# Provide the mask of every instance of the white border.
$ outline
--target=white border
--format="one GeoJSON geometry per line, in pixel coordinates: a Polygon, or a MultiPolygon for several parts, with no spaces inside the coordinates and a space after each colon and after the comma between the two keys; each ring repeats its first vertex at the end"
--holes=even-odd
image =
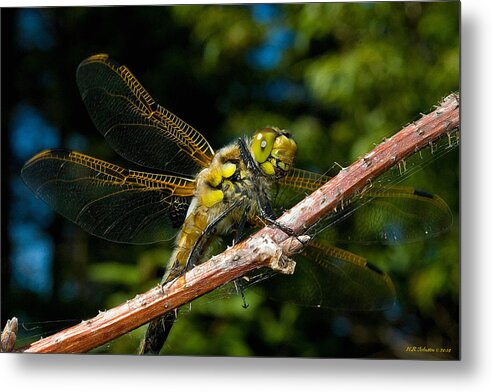
{"type": "MultiPolygon", "coordinates": [[[[0,354],[0,384],[3,391],[13,388],[31,391],[45,389],[71,391],[104,390],[133,391],[249,391],[253,390],[320,391],[358,390],[369,391],[485,391],[492,385],[492,327],[491,319],[492,309],[492,255],[490,235],[492,196],[488,184],[490,180],[492,148],[492,126],[488,117],[490,110],[492,27],[490,8],[491,1],[463,0],[462,5],[462,195],[461,199],[462,243],[462,360],[458,362],[280,359],[173,357],[145,358],[130,356],[98,356],[16,355],[0,354]]],[[[0,1],[0,6],[93,5],[142,4],[128,1],[64,1],[38,2],[0,1]]],[[[143,4],[163,4],[168,2],[146,0],[143,4]]],[[[201,1],[183,2],[188,4],[205,3],[201,1]]]]}

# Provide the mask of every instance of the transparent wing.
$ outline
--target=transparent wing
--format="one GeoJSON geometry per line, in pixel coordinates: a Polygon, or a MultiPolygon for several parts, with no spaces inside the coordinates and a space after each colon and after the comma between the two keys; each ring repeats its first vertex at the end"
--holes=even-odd
{"type": "Polygon", "coordinates": [[[415,189],[411,187],[394,186],[392,187],[375,187],[364,192],[361,198],[355,200],[348,207],[348,211],[341,210],[320,226],[317,235],[330,241],[368,243],[394,244],[406,242],[412,242],[437,236],[449,229],[452,224],[453,216],[447,204],[439,196],[415,189]]]}
{"type": "Polygon", "coordinates": [[[32,191],[56,211],[80,226],[88,232],[99,237],[116,242],[131,243],[149,243],[171,239],[169,234],[165,227],[179,227],[183,221],[195,187],[195,181],[183,177],[155,174],[130,170],[77,152],[66,150],[46,150],[31,158],[22,168],[22,178],[32,191]]]}
{"type": "Polygon", "coordinates": [[[194,174],[201,168],[208,166],[214,154],[213,150],[206,140],[199,132],[169,111],[158,105],[128,69],[115,63],[105,53],[90,57],[82,62],[77,69],[76,79],[82,98],[97,129],[101,132],[113,149],[123,157],[142,166],[188,175],[194,174]]]}
{"type": "MultiPolygon", "coordinates": [[[[451,211],[445,202],[438,196],[410,187],[383,185],[375,185],[365,190],[360,194],[344,202],[343,208],[339,208],[317,224],[314,230],[317,238],[323,238],[330,241],[347,241],[365,243],[393,243],[414,241],[435,236],[449,229],[453,219],[451,211]]],[[[325,183],[330,177],[299,169],[294,169],[290,174],[279,182],[273,198],[277,213],[282,213],[280,208],[290,207],[325,183]]]]}
{"type": "Polygon", "coordinates": [[[336,309],[365,311],[386,309],[391,307],[395,300],[395,289],[389,276],[364,258],[321,241],[313,241],[300,255],[296,256],[296,267],[294,275],[286,275],[278,274],[264,282],[269,296],[276,300],[289,302],[299,305],[336,309]]]}

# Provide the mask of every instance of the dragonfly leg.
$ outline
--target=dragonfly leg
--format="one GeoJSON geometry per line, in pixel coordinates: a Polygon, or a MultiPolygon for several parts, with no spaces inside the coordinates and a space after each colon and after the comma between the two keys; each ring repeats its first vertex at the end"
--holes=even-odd
{"type": "Polygon", "coordinates": [[[251,209],[251,205],[246,205],[246,206],[243,212],[237,228],[236,231],[233,241],[233,246],[239,242],[241,238],[245,228],[246,222],[247,224],[248,215],[251,209]]]}
{"type": "Polygon", "coordinates": [[[257,197],[257,204],[259,208],[260,218],[266,222],[267,224],[272,225],[276,227],[281,230],[289,236],[295,237],[300,243],[304,245],[305,243],[291,228],[281,224],[276,221],[276,217],[267,195],[261,192],[257,192],[258,196],[257,197]]]}
{"type": "Polygon", "coordinates": [[[277,222],[276,220],[271,218],[267,216],[261,216],[262,219],[269,224],[276,227],[288,235],[288,236],[296,238],[302,245],[306,245],[307,243],[303,237],[296,234],[293,229],[290,228],[277,222]]]}
{"type": "Polygon", "coordinates": [[[239,279],[235,279],[234,281],[234,285],[236,289],[237,292],[240,293],[241,297],[243,302],[242,307],[245,309],[249,307],[249,303],[248,305],[245,298],[245,291],[244,289],[239,282],[239,279]]]}

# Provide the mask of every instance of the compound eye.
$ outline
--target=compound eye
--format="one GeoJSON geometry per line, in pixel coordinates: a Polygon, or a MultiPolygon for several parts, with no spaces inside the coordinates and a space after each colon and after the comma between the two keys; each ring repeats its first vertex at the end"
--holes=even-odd
{"type": "Polygon", "coordinates": [[[251,144],[251,148],[253,156],[258,163],[262,163],[266,161],[270,155],[276,138],[278,135],[277,131],[271,128],[263,128],[255,133],[252,140],[251,144]]]}

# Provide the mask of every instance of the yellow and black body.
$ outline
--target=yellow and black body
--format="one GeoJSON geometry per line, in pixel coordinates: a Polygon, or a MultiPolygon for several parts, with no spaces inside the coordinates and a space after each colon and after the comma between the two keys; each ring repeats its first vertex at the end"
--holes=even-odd
{"type": "Polygon", "coordinates": [[[196,188],[182,227],[178,235],[176,245],[168,266],[164,281],[171,279],[182,273],[184,268],[194,263],[193,249],[205,246],[212,233],[221,235],[238,226],[242,220],[254,225],[258,216],[267,221],[275,218],[269,202],[269,191],[274,181],[286,175],[293,164],[297,147],[287,132],[272,128],[266,128],[256,132],[249,143],[241,139],[217,152],[207,168],[203,169],[196,177],[196,188]]]}
{"type": "MultiPolygon", "coordinates": [[[[215,152],[202,134],[162,106],[158,105],[127,68],[118,64],[103,53],[89,57],[79,65],[76,77],[81,96],[96,127],[117,153],[145,170],[131,170],[78,152],[61,149],[46,150],[32,157],[22,168],[22,177],[33,192],[58,212],[92,234],[114,242],[145,244],[174,239],[175,246],[162,281],[167,282],[203,260],[208,245],[217,236],[234,231],[238,240],[245,225],[255,226],[273,223],[276,213],[288,208],[327,180],[325,176],[293,167],[297,146],[288,132],[274,127],[260,129],[249,139],[240,139],[215,152]],[[165,227],[178,229],[178,236],[165,236],[165,227]]],[[[302,254],[293,277],[285,278],[287,289],[280,296],[296,303],[321,307],[363,310],[379,310],[393,305],[395,290],[388,275],[362,257],[330,245],[325,228],[341,219],[339,210],[331,220],[319,223],[325,225],[302,254]],[[316,276],[316,284],[308,284],[316,276]]],[[[360,239],[393,240],[408,240],[436,235],[449,227],[452,217],[448,207],[440,197],[411,189],[387,186],[383,188],[373,187],[361,197],[366,199],[359,211],[380,204],[379,208],[370,209],[373,217],[360,232],[360,239]]],[[[176,316],[173,311],[151,322],[141,349],[142,353],[159,353],[176,316]]]]}

